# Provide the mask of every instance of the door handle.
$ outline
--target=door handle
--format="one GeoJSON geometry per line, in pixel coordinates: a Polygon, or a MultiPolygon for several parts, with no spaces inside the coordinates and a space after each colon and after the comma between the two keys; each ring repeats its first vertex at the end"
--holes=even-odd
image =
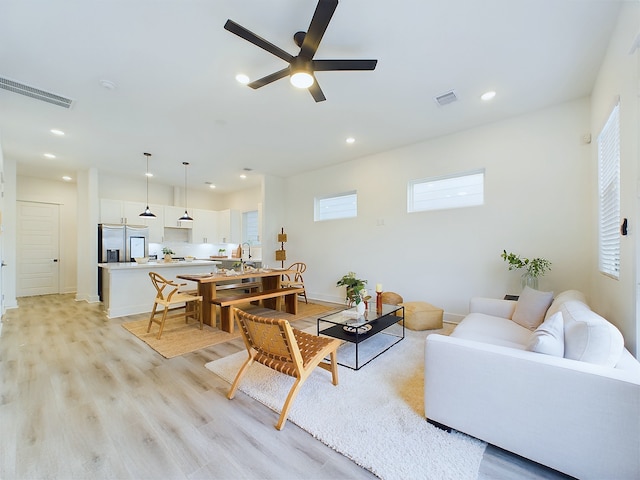
{"type": "Polygon", "coordinates": [[[58,261],[57,257],[56,259],[52,259],[53,262],[55,263],[59,262],[58,261]]]}

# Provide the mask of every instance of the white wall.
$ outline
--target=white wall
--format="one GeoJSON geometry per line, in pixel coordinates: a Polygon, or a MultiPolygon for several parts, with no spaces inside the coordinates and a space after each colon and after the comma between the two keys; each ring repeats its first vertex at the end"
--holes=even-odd
{"type": "Polygon", "coordinates": [[[545,257],[553,263],[552,271],[540,281],[540,289],[559,291],[571,288],[589,291],[589,263],[593,256],[594,219],[591,210],[592,180],[590,176],[590,147],[582,142],[583,135],[589,131],[589,100],[583,99],[533,113],[287,179],[287,206],[285,228],[289,233],[288,259],[304,261],[309,266],[305,278],[310,297],[342,301],[342,291],[335,287],[335,282],[348,271],[354,271],[372,286],[381,282],[385,290],[400,293],[407,301],[422,300],[443,307],[448,314],[466,314],[469,297],[476,295],[502,297],[505,293],[518,294],[520,290],[519,274],[508,270],[500,255],[503,249],[528,257],[545,257]],[[485,205],[480,207],[408,214],[406,206],[407,182],[412,179],[463,172],[480,168],[486,168],[485,205]],[[313,223],[314,196],[350,191],[358,191],[358,218],[313,223]]]}
{"type": "Polygon", "coordinates": [[[16,264],[17,253],[16,244],[16,236],[15,234],[17,225],[16,206],[16,163],[12,159],[4,158],[3,163],[4,187],[4,209],[2,213],[2,234],[3,252],[6,266],[2,268],[3,282],[3,291],[5,308],[14,308],[18,307],[16,293],[16,275],[17,271],[16,264]]]}
{"type": "Polygon", "coordinates": [[[77,195],[75,183],[42,179],[31,177],[17,176],[16,199],[20,201],[28,201],[58,204],[60,208],[59,230],[61,239],[59,248],[60,252],[60,293],[71,293],[76,291],[77,267],[77,240],[76,236],[77,226],[77,195]]]}
{"type": "MultiPolygon", "coordinates": [[[[98,182],[99,198],[103,198],[139,202],[146,202],[146,180],[132,177],[121,177],[100,172],[98,182]]],[[[149,184],[149,204],[184,206],[184,188],[159,184],[150,179],[149,184]]],[[[187,204],[189,209],[196,208],[212,210],[220,210],[228,207],[223,206],[223,196],[213,191],[208,191],[189,189],[187,197],[187,204]]]]}
{"type": "MultiPolygon", "coordinates": [[[[592,304],[597,311],[618,326],[624,335],[626,346],[637,355],[640,342],[636,304],[640,294],[637,286],[638,252],[640,216],[638,189],[640,153],[638,138],[640,130],[640,52],[630,53],[634,41],[640,33],[640,2],[626,2],[623,6],[613,35],[592,94],[592,129],[595,147],[597,136],[609,115],[617,97],[620,97],[621,161],[621,217],[629,218],[629,235],[621,238],[621,255],[620,278],[616,280],[599,273],[597,256],[590,265],[590,274],[593,279],[592,304]]],[[[597,151],[594,147],[590,161],[593,171],[593,179],[597,178],[597,151]]],[[[597,204],[594,196],[592,209],[597,212],[597,204]]],[[[593,189],[597,188],[597,184],[593,182],[593,189]]]]}

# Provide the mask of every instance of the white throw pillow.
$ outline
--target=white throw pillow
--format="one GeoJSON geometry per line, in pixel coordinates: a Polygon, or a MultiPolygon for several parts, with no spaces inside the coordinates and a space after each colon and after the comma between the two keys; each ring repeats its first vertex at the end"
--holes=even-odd
{"type": "Polygon", "coordinates": [[[543,322],[546,313],[553,300],[553,292],[542,292],[525,286],[516,304],[515,310],[513,315],[512,320],[520,325],[533,331],[543,322]]]}
{"type": "Polygon", "coordinates": [[[532,334],[528,344],[525,350],[559,357],[564,357],[564,322],[561,312],[558,312],[545,320],[532,334]]]}

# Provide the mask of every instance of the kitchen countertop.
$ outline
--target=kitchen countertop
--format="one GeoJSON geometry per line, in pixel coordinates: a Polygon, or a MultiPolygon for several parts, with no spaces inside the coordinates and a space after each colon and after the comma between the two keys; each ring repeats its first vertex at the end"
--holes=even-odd
{"type": "Polygon", "coordinates": [[[145,264],[139,264],[135,262],[105,263],[98,263],[98,266],[110,270],[138,269],[161,268],[169,268],[176,267],[183,268],[193,266],[203,266],[220,265],[222,262],[215,260],[206,260],[180,261],[165,262],[161,260],[162,261],[150,261],[145,264]]]}

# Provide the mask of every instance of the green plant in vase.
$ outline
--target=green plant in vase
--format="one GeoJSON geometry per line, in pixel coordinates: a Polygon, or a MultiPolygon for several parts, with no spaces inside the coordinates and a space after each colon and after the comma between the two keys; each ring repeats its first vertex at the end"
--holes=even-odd
{"type": "Polygon", "coordinates": [[[524,269],[521,279],[522,287],[527,286],[536,289],[538,288],[538,277],[543,276],[546,272],[551,270],[551,262],[543,258],[532,258],[534,259],[523,258],[511,252],[507,253],[505,249],[501,255],[501,256],[509,265],[509,270],[524,269]]]}
{"type": "Polygon", "coordinates": [[[355,272],[349,272],[341,278],[336,284],[336,286],[346,286],[346,300],[350,306],[354,305],[358,305],[363,301],[367,301],[371,298],[366,291],[366,286],[367,280],[357,279],[355,272]]]}

